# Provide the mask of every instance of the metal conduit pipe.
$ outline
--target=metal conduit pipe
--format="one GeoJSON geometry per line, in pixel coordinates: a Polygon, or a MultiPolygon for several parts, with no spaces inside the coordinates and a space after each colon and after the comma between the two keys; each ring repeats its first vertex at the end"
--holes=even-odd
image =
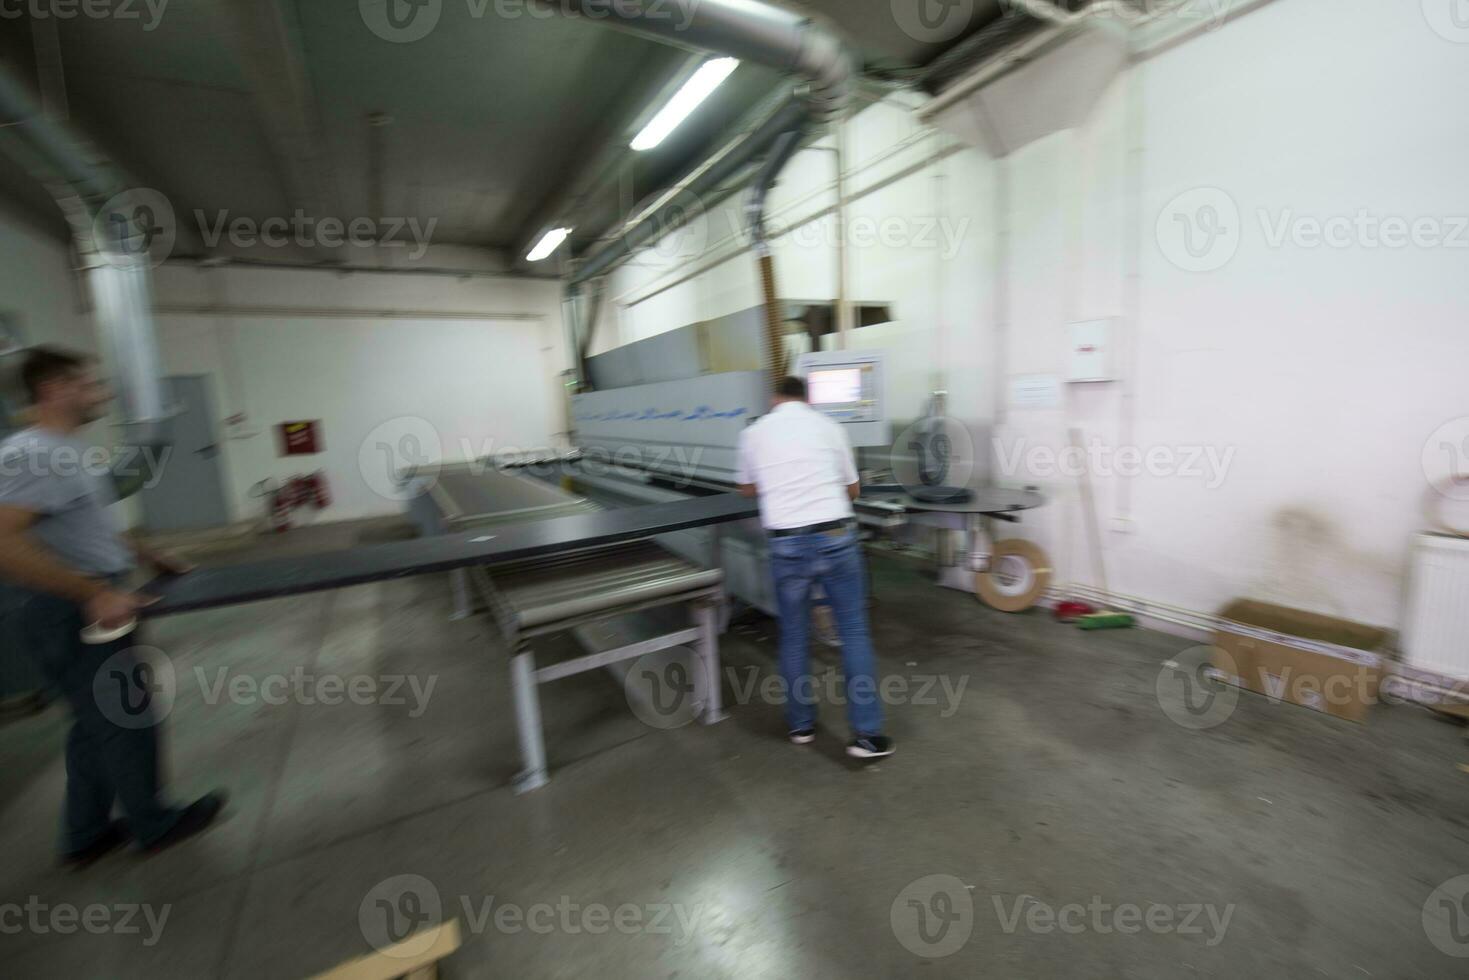
{"type": "Polygon", "coordinates": [[[169,437],[151,302],[149,258],[125,214],[101,214],[108,201],[127,187],[126,181],[87,141],[45,115],[24,84],[0,66],[0,121],[7,151],[49,190],[67,218],[93,299],[99,337],[118,395],[123,428],[122,443],[133,446],[166,445],[169,437]]]}
{"type": "Polygon", "coordinates": [[[769,249],[765,219],[766,205],[769,192],[773,187],[779,174],[799,149],[806,130],[804,126],[781,134],[776,140],[767,157],[758,170],[752,183],[745,207],[747,223],[757,254],[769,254],[769,249]]]}
{"type": "Polygon", "coordinates": [[[35,102],[27,87],[0,64],[0,125],[31,150],[50,172],[46,174],[35,174],[53,188],[58,181],[65,184],[75,194],[95,207],[123,189],[124,183],[83,140],[49,119],[35,102]]]}
{"type": "Polygon", "coordinates": [[[146,252],[141,256],[94,253],[87,276],[91,289],[105,360],[111,366],[121,419],[121,443],[130,446],[164,446],[171,441],[169,421],[175,414],[165,402],[161,380],[161,366],[150,300],[151,281],[146,252]]]}
{"type": "MultiPolygon", "coordinates": [[[[813,124],[833,118],[845,109],[850,96],[855,60],[843,41],[808,19],[760,0],[702,0],[686,10],[673,11],[659,0],[627,0],[611,5],[602,0],[541,0],[549,8],[565,14],[583,17],[648,37],[761,64],[801,78],[802,84],[793,97],[747,135],[728,145],[693,169],[645,210],[631,219],[614,239],[587,257],[568,282],[568,295],[577,295],[580,284],[606,273],[645,244],[687,222],[702,210],[702,198],[781,145],[779,164],[766,170],[765,191],[813,124]]],[[[588,321],[577,331],[577,349],[586,349],[593,324],[588,321]]],[[[763,225],[763,190],[751,219],[763,225]]]]}
{"type": "Polygon", "coordinates": [[[697,217],[702,206],[702,198],[738,175],[766,153],[779,137],[805,123],[810,117],[809,109],[800,98],[793,98],[778,109],[747,136],[730,144],[702,163],[626,224],[620,235],[587,258],[568,281],[573,287],[607,272],[641,247],[697,217]]]}
{"type": "Polygon", "coordinates": [[[648,37],[760,64],[803,78],[808,87],[805,97],[820,119],[828,119],[846,108],[854,60],[841,40],[807,18],[760,0],[702,0],[692,5],[671,5],[662,0],[621,0],[615,4],[600,0],[542,0],[543,5],[561,13],[579,16],[648,37]]]}

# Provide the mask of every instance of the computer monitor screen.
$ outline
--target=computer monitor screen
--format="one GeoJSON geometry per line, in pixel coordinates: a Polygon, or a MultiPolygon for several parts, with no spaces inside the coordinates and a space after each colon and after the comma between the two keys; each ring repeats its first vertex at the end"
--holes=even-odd
{"type": "Polygon", "coordinates": [[[841,368],[810,370],[807,379],[809,401],[814,405],[834,405],[853,404],[863,401],[862,371],[860,367],[841,368]]]}

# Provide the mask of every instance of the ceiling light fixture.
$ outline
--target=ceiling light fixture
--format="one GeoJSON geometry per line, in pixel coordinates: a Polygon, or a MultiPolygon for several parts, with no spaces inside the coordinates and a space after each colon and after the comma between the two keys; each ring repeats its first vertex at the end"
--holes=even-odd
{"type": "Polygon", "coordinates": [[[525,258],[530,262],[537,262],[550,256],[564,241],[573,229],[567,227],[551,229],[545,233],[525,258]]]}
{"type": "Polygon", "coordinates": [[[718,88],[740,63],[736,58],[719,58],[705,62],[631,142],[631,148],[636,151],[644,151],[656,147],[675,129],[711,94],[718,88]]]}

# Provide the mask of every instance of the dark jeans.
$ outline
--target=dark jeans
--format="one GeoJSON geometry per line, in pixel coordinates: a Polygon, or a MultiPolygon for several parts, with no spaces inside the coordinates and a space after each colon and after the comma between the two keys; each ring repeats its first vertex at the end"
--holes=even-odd
{"type": "Polygon", "coordinates": [[[841,641],[848,719],[854,737],[882,734],[883,714],[875,679],[875,663],[867,622],[865,574],[861,547],[855,532],[849,529],[767,539],[780,616],[780,668],[787,692],[786,717],[791,731],[813,727],[816,715],[814,686],[810,676],[808,643],[812,586],[820,584],[831,607],[841,641]]]}
{"type": "Polygon", "coordinates": [[[80,641],[84,613],[75,604],[47,596],[30,596],[15,613],[20,639],[49,681],[59,690],[70,706],[74,720],[66,742],[67,783],[61,846],[63,854],[78,851],[97,841],[109,828],[114,801],[119,804],[133,838],[145,846],[158,840],[176,823],[179,811],[160,802],[158,748],[160,722],[138,680],[145,677],[132,650],[137,634],[111,644],[91,646],[80,641]]]}

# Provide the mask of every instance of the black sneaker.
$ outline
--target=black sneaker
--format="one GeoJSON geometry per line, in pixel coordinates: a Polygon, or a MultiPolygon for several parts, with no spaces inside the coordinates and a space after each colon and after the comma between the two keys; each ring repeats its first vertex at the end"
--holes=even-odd
{"type": "Polygon", "coordinates": [[[63,854],[60,860],[63,867],[79,870],[88,867],[107,854],[123,846],[132,838],[122,821],[113,821],[103,835],[91,844],[76,851],[63,854]]]}
{"type": "Polygon", "coordinates": [[[811,744],[815,739],[816,733],[814,728],[803,728],[790,731],[788,734],[789,741],[793,744],[800,745],[811,744]]]}
{"type": "Polygon", "coordinates": [[[861,759],[874,759],[892,755],[895,750],[895,746],[891,738],[880,735],[874,735],[857,738],[848,743],[846,752],[849,756],[861,759]]]}
{"type": "Polygon", "coordinates": [[[224,793],[216,791],[205,795],[188,806],[183,810],[174,826],[159,839],[146,846],[145,850],[150,853],[156,853],[202,832],[212,824],[223,808],[227,799],[224,793]]]}

